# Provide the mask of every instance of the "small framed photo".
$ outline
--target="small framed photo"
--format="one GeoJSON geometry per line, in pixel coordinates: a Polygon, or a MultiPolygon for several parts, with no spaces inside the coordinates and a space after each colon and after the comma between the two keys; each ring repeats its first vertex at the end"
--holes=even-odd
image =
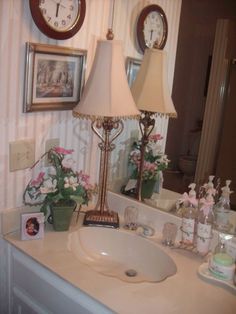
{"type": "Polygon", "coordinates": [[[24,90],[24,104],[23,111],[27,112],[55,110],[70,110],[79,102],[84,84],[86,60],[87,53],[86,50],[82,50],[52,45],[38,44],[27,42],[26,47],[25,77],[24,90]]]}
{"type": "Polygon", "coordinates": [[[128,82],[129,86],[131,87],[132,84],[136,77],[141,65],[142,60],[140,59],[133,58],[131,57],[127,57],[126,60],[126,70],[128,82]]]}
{"type": "Polygon", "coordinates": [[[40,239],[44,237],[44,214],[42,213],[25,213],[21,214],[21,240],[27,240],[40,239]]]}

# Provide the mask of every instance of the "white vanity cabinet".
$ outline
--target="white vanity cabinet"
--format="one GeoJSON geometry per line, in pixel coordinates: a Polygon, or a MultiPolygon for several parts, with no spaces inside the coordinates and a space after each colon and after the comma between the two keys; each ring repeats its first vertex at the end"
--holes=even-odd
{"type": "Polygon", "coordinates": [[[75,314],[79,313],[83,314],[96,313],[113,313],[109,309],[77,288],[68,283],[38,263],[9,244],[5,244],[8,246],[9,272],[9,298],[8,311],[5,306],[3,314],[45,314],[49,313],[62,314],[75,314]]]}

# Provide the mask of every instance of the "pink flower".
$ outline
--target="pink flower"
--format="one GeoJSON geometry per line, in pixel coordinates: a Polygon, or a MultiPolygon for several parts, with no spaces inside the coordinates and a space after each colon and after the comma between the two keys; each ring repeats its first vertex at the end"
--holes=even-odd
{"type": "Polygon", "coordinates": [[[80,183],[84,186],[88,185],[89,184],[88,180],[89,182],[89,175],[86,174],[81,171],[79,172],[77,172],[77,176],[80,183]]]}
{"type": "Polygon", "coordinates": [[[37,178],[31,181],[30,185],[32,186],[36,186],[40,185],[43,181],[43,180],[45,173],[43,172],[41,172],[39,173],[37,178]]]}
{"type": "Polygon", "coordinates": [[[89,184],[85,184],[84,188],[89,191],[91,191],[95,188],[94,187],[92,184],[88,183],[89,184]]]}
{"type": "Polygon", "coordinates": [[[154,163],[149,162],[145,161],[144,162],[144,172],[145,170],[151,172],[155,172],[157,169],[157,165],[154,163]]]}
{"type": "Polygon", "coordinates": [[[56,147],[52,149],[56,152],[56,153],[64,155],[71,154],[75,151],[72,149],[65,149],[61,147],[56,147]]]}

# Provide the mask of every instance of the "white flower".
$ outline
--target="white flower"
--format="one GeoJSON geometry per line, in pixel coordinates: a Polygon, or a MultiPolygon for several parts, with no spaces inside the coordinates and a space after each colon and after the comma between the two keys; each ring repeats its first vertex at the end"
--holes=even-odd
{"type": "Polygon", "coordinates": [[[48,169],[48,175],[56,175],[56,170],[54,166],[49,166],[48,169]]]}
{"type": "Polygon", "coordinates": [[[149,142],[147,146],[148,150],[151,150],[154,157],[155,157],[161,154],[161,145],[156,144],[158,143],[153,142],[149,142]]]}
{"type": "Polygon", "coordinates": [[[130,156],[136,155],[140,155],[140,150],[136,148],[134,149],[130,152],[130,156]]]}
{"type": "Polygon", "coordinates": [[[73,166],[75,162],[74,161],[72,158],[67,158],[62,160],[62,165],[63,167],[68,169],[72,169],[73,166]]]}
{"type": "Polygon", "coordinates": [[[79,186],[77,179],[77,177],[70,176],[72,177],[67,178],[69,177],[65,177],[64,180],[65,181],[64,188],[68,188],[70,187],[75,191],[77,186],[79,186]]]}
{"type": "Polygon", "coordinates": [[[52,180],[53,179],[49,178],[48,179],[44,181],[42,186],[40,187],[40,191],[42,194],[53,193],[57,191],[56,187],[57,185],[57,181],[56,179],[52,180]]]}
{"type": "Polygon", "coordinates": [[[160,163],[164,163],[165,165],[169,165],[167,164],[171,161],[167,158],[167,155],[163,154],[165,155],[162,155],[159,161],[160,163]]]}

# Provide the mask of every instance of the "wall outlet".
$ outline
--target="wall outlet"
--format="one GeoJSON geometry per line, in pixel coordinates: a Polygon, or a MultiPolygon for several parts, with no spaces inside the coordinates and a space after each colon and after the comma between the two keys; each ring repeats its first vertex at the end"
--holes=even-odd
{"type": "MultiPolygon", "coordinates": [[[[55,138],[53,139],[48,139],[45,144],[45,152],[48,152],[51,148],[59,146],[60,143],[59,138],[55,138]]],[[[44,164],[45,166],[49,166],[50,164],[50,162],[46,156],[44,164]]]]}
{"type": "Polygon", "coordinates": [[[14,171],[24,169],[31,167],[32,167],[35,162],[35,143],[33,139],[31,140],[20,140],[12,142],[9,143],[9,157],[10,157],[9,161],[9,165],[10,171],[14,171]]]}

